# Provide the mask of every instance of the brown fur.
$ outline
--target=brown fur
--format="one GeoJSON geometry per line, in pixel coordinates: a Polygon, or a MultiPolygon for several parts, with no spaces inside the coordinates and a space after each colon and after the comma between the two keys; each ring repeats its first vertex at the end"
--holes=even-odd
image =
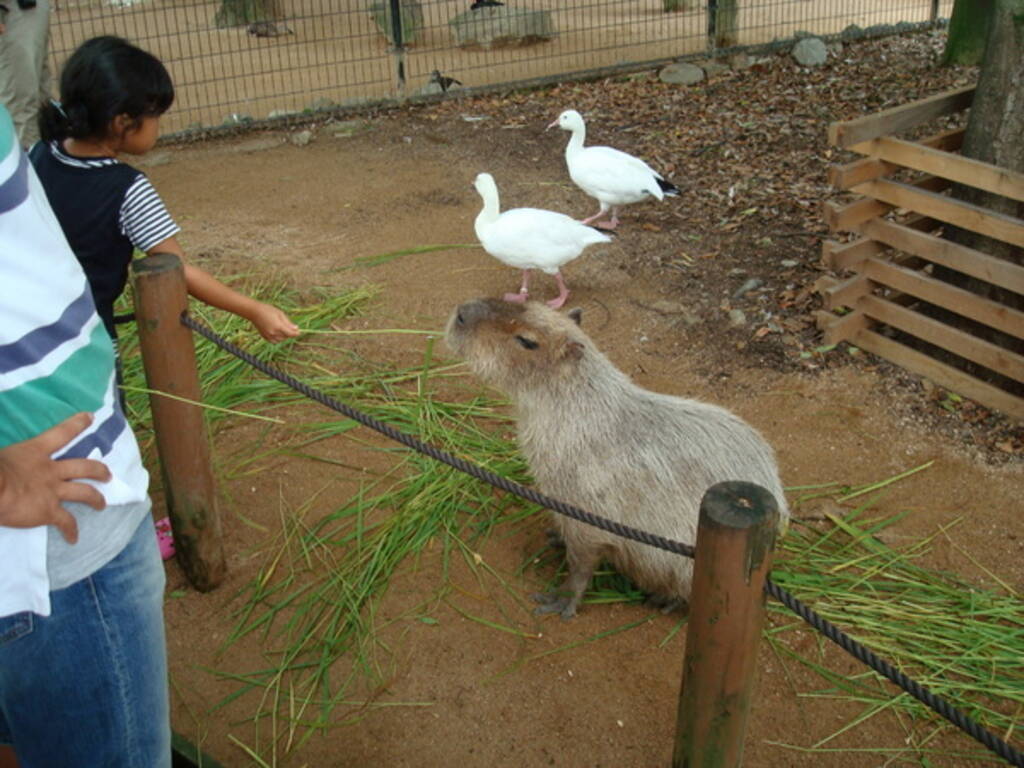
{"type": "MultiPolygon", "coordinates": [[[[637,386],[598,350],[579,326],[579,313],[559,313],[534,301],[521,306],[489,298],[464,303],[451,315],[446,336],[449,345],[483,380],[512,396],[517,408],[519,444],[543,493],[607,518],[686,543],[694,543],[700,502],[709,486],[731,479],[757,483],[773,494],[779,506],[781,528],[789,517],[772,449],[754,429],[723,408],[698,401],[651,392],[637,386]]],[[[559,593],[540,598],[542,612],[557,612],[570,619],[600,559],[605,558],[641,588],[675,604],[688,599],[692,572],[691,560],[618,537],[556,514],[554,523],[566,545],[570,574],[559,593]]]]}

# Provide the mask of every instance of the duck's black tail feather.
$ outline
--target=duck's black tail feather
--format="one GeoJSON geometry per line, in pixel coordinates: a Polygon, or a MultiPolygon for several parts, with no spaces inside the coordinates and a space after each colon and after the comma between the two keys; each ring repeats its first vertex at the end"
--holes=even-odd
{"type": "Polygon", "coordinates": [[[663,193],[668,196],[677,196],[680,194],[680,190],[672,182],[658,178],[657,182],[663,193]]]}

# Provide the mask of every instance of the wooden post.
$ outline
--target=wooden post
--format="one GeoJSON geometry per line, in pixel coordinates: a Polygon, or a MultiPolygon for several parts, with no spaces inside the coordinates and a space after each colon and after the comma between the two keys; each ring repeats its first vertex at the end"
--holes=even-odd
{"type": "MultiPolygon", "coordinates": [[[[226,571],[221,528],[205,424],[201,409],[197,406],[157,394],[150,394],[150,403],[168,511],[172,526],[177,556],[191,584],[200,591],[208,591],[219,585],[226,571]]],[[[132,263],[136,321],[147,384],[153,390],[197,402],[201,399],[192,334],[179,320],[188,305],[183,265],[174,254],[156,254],[132,263]]]]}
{"type": "Polygon", "coordinates": [[[709,488],[701,503],[682,681],[672,768],[735,768],[740,766],[764,608],[763,585],[771,566],[779,512],[774,498],[765,488],[746,482],[723,482],[709,488]]]}

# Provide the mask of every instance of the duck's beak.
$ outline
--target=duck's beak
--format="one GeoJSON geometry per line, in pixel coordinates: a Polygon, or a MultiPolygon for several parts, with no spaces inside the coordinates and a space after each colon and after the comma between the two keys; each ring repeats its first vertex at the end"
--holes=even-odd
{"type": "Polygon", "coordinates": [[[549,128],[557,127],[559,123],[559,121],[556,117],[556,119],[546,126],[545,131],[551,129],[549,128]]]}

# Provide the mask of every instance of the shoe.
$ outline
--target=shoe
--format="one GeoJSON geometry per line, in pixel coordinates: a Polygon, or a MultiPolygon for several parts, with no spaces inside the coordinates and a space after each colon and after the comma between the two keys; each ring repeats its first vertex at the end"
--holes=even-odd
{"type": "Polygon", "coordinates": [[[156,533],[160,552],[162,559],[166,560],[174,556],[175,549],[170,521],[168,517],[164,517],[155,522],[156,533]]]}

